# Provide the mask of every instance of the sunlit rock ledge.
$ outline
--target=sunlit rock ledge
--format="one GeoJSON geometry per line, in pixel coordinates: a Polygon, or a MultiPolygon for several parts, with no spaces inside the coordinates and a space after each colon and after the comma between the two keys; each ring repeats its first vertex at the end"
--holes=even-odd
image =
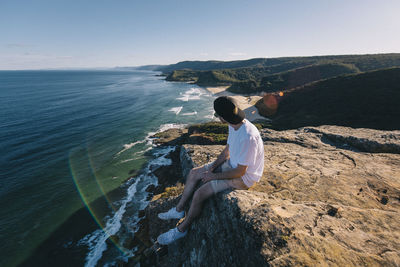
{"type": "MultiPolygon", "coordinates": [[[[201,216],[192,226],[186,237],[149,257],[141,257],[141,265],[176,266],[289,266],[305,265],[309,266],[324,265],[347,266],[400,266],[400,131],[384,131],[333,126],[320,127],[306,127],[295,130],[281,131],[262,129],[261,133],[264,141],[265,157],[265,168],[262,180],[247,191],[241,190],[221,193],[206,202],[201,216]]],[[[164,222],[157,218],[157,213],[166,210],[176,204],[183,186],[178,186],[174,193],[154,198],[145,211],[147,234],[150,240],[155,240],[158,235],[176,225],[177,221],[164,222]]],[[[201,165],[214,159],[224,147],[220,145],[195,145],[183,144],[180,151],[183,178],[191,167],[201,165]]]]}

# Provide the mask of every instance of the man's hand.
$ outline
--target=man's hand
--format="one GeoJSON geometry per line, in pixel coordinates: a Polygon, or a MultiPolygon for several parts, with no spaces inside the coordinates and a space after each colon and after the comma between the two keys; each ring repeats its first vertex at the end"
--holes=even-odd
{"type": "Polygon", "coordinates": [[[205,171],[203,174],[202,182],[205,183],[206,183],[210,181],[215,179],[215,174],[210,171],[205,171]]]}

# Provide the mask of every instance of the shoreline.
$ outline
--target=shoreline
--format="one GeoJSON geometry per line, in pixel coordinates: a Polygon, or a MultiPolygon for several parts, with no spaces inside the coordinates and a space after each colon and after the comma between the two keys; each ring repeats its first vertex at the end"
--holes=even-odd
{"type": "MultiPolygon", "coordinates": [[[[65,260],[64,262],[67,267],[70,264],[80,264],[84,262],[87,255],[87,251],[81,247],[74,246],[85,236],[98,229],[98,225],[96,224],[87,208],[83,207],[73,213],[44,240],[34,249],[30,255],[23,259],[20,263],[21,266],[28,266],[33,263],[39,263],[54,262],[61,257],[65,260]],[[70,229],[76,229],[78,227],[79,231],[75,232],[70,229]],[[80,227],[83,220],[84,222],[84,227],[80,227]],[[48,257],[49,253],[52,257],[48,257]]],[[[214,89],[220,91],[215,93],[227,94],[235,97],[242,97],[243,103],[245,105],[251,106],[250,96],[249,100],[245,97],[225,91],[229,87],[218,87],[214,89]]],[[[99,210],[105,208],[107,205],[104,198],[100,197],[93,201],[99,210]]],[[[149,187],[146,191],[152,196],[165,190],[163,188],[153,188],[149,187]]],[[[123,188],[119,187],[108,193],[111,194],[118,192],[120,197],[124,195],[123,188]]],[[[156,178],[159,180],[164,180],[159,177],[156,178]]],[[[110,245],[111,240],[106,242],[110,245]]],[[[143,212],[141,209],[139,212],[143,212]]],[[[241,106],[241,108],[246,109],[241,106]]]]}
{"type": "Polygon", "coordinates": [[[212,93],[214,95],[234,95],[236,94],[226,91],[229,87],[230,86],[216,86],[214,87],[202,87],[204,88],[208,91],[212,93]]]}
{"type": "MultiPolygon", "coordinates": [[[[85,205],[74,212],[62,223],[45,239],[26,257],[19,262],[18,266],[73,266],[82,266],[86,264],[88,254],[90,250],[85,243],[81,243],[84,238],[99,230],[104,231],[105,227],[100,226],[93,217],[93,215],[85,205]]],[[[113,212],[110,202],[118,201],[125,198],[127,194],[126,190],[131,186],[126,183],[133,179],[133,184],[136,179],[139,179],[140,173],[127,179],[121,186],[114,189],[103,196],[98,197],[90,203],[93,209],[97,210],[102,212],[104,218],[113,212]]],[[[133,237],[127,236],[123,244],[119,244],[119,236],[116,234],[108,236],[105,242],[108,248],[112,248],[122,246],[129,250],[133,250],[137,246],[141,244],[136,235],[137,231],[133,233],[133,237]]],[[[145,200],[147,202],[162,189],[150,185],[146,187],[147,196],[145,200]]],[[[133,217],[137,213],[139,228],[144,213],[144,209],[140,209],[132,213],[126,210],[127,217],[133,217]]],[[[158,181],[160,178],[155,175],[158,181]]],[[[127,227],[126,222],[123,227],[127,227]]],[[[141,170],[145,168],[143,165],[141,170]]]]}
{"type": "MultiPolygon", "coordinates": [[[[20,260],[17,266],[48,265],[68,266],[79,265],[84,265],[87,260],[88,253],[90,253],[90,249],[82,240],[99,230],[105,231],[106,226],[100,226],[87,206],[83,206],[74,212],[42,241],[35,247],[29,255],[20,260]],[[62,258],[62,263],[58,263],[60,258],[62,258]]],[[[99,197],[90,202],[90,206],[97,211],[101,211],[101,217],[106,218],[107,214],[113,214],[113,209],[109,203],[122,200],[127,196],[129,187],[143,174],[142,172],[151,161],[160,158],[160,154],[153,159],[149,158],[139,169],[139,172],[128,178],[118,187],[112,190],[105,195],[99,197]],[[129,183],[130,179],[134,182],[129,183]]],[[[146,198],[142,199],[148,204],[152,197],[163,192],[168,182],[166,178],[162,177],[166,169],[170,165],[161,165],[151,173],[157,178],[157,186],[150,184],[145,186],[146,198]]],[[[140,237],[136,237],[137,230],[130,235],[122,235],[127,239],[122,243],[117,243],[121,240],[119,234],[113,234],[108,236],[105,242],[107,249],[121,246],[129,250],[132,250],[143,243],[140,237]]],[[[137,216],[138,220],[137,225],[139,229],[144,215],[144,209],[139,209],[133,212],[127,208],[124,214],[129,217],[133,217],[137,216]]],[[[181,129],[176,125],[171,128],[161,128],[153,134],[162,133],[171,129],[181,129]]],[[[126,223],[117,231],[123,231],[129,228],[126,223]]],[[[163,157],[174,155],[174,151],[168,151],[163,157]]],[[[154,149],[162,149],[164,146],[157,145],[154,149]]],[[[148,135],[149,139],[154,139],[153,135],[148,135]]],[[[172,177],[177,177],[177,175],[172,175],[172,177]]],[[[102,256],[104,256],[104,250],[102,256]]]]}

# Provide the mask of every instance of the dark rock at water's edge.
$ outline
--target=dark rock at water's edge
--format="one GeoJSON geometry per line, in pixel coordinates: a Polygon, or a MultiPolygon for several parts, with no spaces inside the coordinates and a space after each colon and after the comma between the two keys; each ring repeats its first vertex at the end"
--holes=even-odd
{"type": "Polygon", "coordinates": [[[157,133],[150,138],[153,138],[153,142],[158,145],[171,146],[179,145],[182,144],[183,139],[186,135],[188,131],[187,129],[173,128],[172,128],[165,131],[157,133]]]}
{"type": "Polygon", "coordinates": [[[165,166],[161,166],[154,170],[153,173],[157,178],[158,181],[157,186],[150,186],[145,190],[151,193],[149,195],[150,198],[155,195],[160,194],[166,191],[166,188],[173,186],[180,182],[183,183],[182,173],[182,169],[179,160],[179,158],[181,147],[177,146],[175,150],[169,153],[166,157],[172,159],[172,164],[165,166]]]}
{"type": "MultiPolygon", "coordinates": [[[[240,266],[244,265],[257,266],[312,266],[328,264],[339,266],[398,266],[400,262],[400,162],[400,131],[383,131],[332,126],[300,128],[281,132],[268,129],[261,129],[265,151],[265,168],[262,180],[247,191],[240,190],[221,193],[207,201],[200,217],[192,226],[186,237],[157,252],[146,249],[127,265],[132,267],[138,262],[143,266],[240,266]]],[[[162,221],[157,218],[157,214],[167,210],[177,203],[180,190],[176,190],[170,194],[156,195],[145,210],[146,222],[141,229],[146,236],[149,247],[159,234],[175,226],[178,220],[162,221]]],[[[198,145],[184,144],[181,149],[180,158],[184,177],[191,167],[201,165],[213,159],[224,147],[216,145],[198,145]]]]}

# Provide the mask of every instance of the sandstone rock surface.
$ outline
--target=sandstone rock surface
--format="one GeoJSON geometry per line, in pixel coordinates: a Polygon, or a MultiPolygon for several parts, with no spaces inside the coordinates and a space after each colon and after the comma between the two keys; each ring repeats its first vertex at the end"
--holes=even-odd
{"type": "MultiPolygon", "coordinates": [[[[153,264],[161,266],[338,266],[400,266],[400,131],[383,131],[332,126],[320,126],[284,131],[262,130],[265,152],[265,168],[262,180],[247,191],[240,190],[220,193],[206,202],[201,216],[192,226],[186,237],[168,246],[168,256],[160,257],[153,264]]],[[[183,145],[180,154],[183,173],[185,176],[191,167],[201,165],[213,159],[224,147],[216,146],[183,145]]],[[[151,202],[147,209],[149,236],[154,239],[161,233],[174,226],[178,221],[163,222],[156,217],[157,213],[165,210],[176,204],[178,197],[170,197],[151,202]]]]}

